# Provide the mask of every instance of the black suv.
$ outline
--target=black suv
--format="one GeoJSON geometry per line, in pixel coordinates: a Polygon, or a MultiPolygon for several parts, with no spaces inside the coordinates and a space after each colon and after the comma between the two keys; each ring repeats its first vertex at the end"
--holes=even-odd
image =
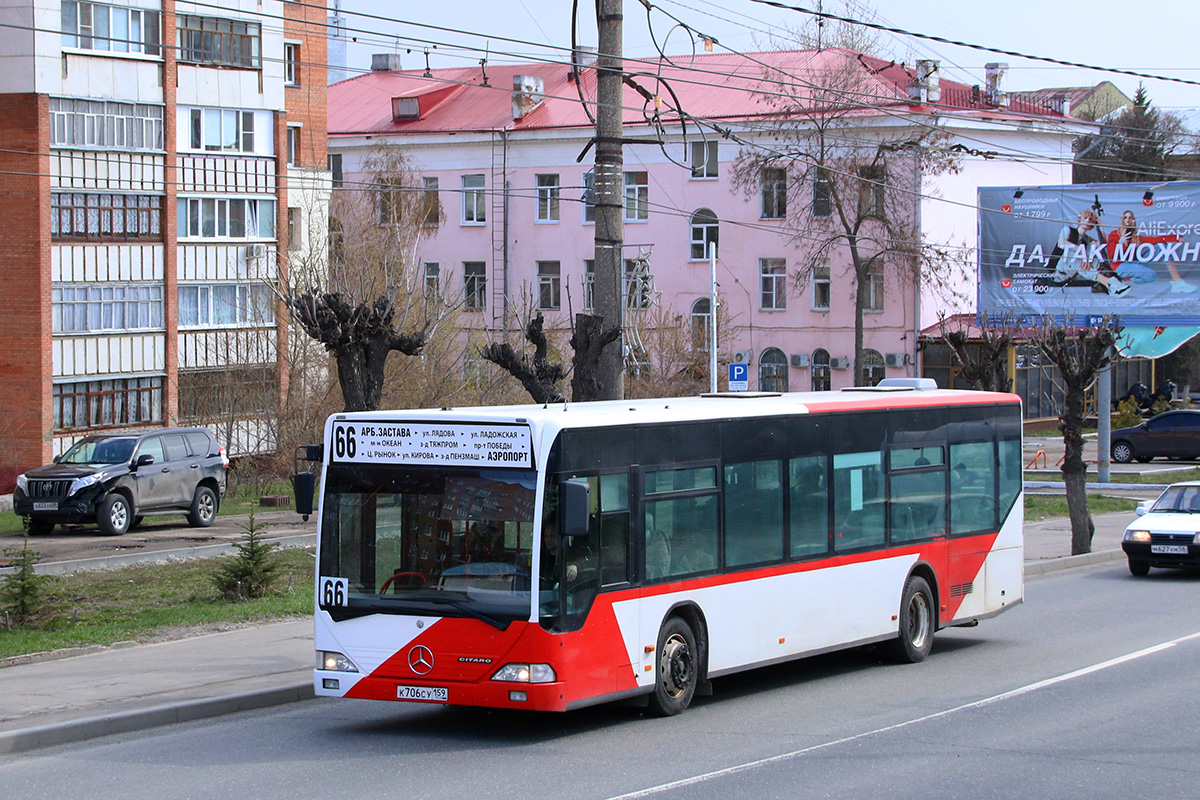
{"type": "Polygon", "coordinates": [[[33,469],[19,476],[13,498],[15,513],[29,517],[30,533],[47,534],[59,523],[88,523],[95,521],[105,534],[120,535],[141,522],[144,516],[186,513],[191,527],[207,527],[214,521],[226,484],[227,456],[210,431],[204,428],[163,428],[143,431],[98,433],[84,437],[50,465],[33,469]]]}

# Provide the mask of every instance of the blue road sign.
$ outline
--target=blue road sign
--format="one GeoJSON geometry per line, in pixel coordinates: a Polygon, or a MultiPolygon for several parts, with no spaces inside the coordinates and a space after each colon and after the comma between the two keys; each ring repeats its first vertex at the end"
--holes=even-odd
{"type": "Polygon", "coordinates": [[[731,363],[729,366],[729,391],[747,391],[749,387],[749,375],[748,364],[740,363],[731,363]]]}

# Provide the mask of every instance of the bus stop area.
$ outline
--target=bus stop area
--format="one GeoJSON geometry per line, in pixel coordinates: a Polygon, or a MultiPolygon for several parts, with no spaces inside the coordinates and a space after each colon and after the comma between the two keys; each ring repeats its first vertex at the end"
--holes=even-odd
{"type": "MultiPolygon", "coordinates": [[[[311,618],[245,627],[194,637],[147,644],[131,643],[0,660],[0,674],[5,690],[0,696],[0,755],[270,706],[312,698],[315,660],[311,618]]],[[[1094,515],[1096,530],[1090,555],[1070,556],[1070,521],[1064,517],[1025,524],[1025,567],[1027,576],[1123,559],[1119,540],[1133,512],[1094,515]]],[[[1056,477],[1052,459],[1046,481],[1027,481],[1026,491],[1061,494],[1061,475],[1056,477]]],[[[1160,486],[1099,490],[1147,499],[1157,496],[1160,486]]],[[[1026,452],[1047,448],[1038,439],[1026,443],[1026,452]]],[[[1143,469],[1168,466],[1152,463],[1132,466],[1143,469]]],[[[72,564],[61,563],[55,571],[70,572],[72,564]]],[[[1162,483],[1172,482],[1167,472],[1162,483]]]]}

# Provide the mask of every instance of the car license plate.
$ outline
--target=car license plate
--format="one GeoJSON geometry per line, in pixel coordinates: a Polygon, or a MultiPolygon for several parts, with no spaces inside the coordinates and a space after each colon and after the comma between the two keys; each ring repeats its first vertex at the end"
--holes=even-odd
{"type": "Polygon", "coordinates": [[[58,511],[58,502],[33,502],[33,511],[58,511]]]}
{"type": "Polygon", "coordinates": [[[419,686],[397,685],[397,700],[412,700],[436,702],[448,702],[448,687],[431,687],[419,686]]]}
{"type": "Polygon", "coordinates": [[[1151,553],[1158,554],[1175,554],[1184,555],[1188,554],[1188,547],[1185,545],[1151,545],[1151,553]]]}

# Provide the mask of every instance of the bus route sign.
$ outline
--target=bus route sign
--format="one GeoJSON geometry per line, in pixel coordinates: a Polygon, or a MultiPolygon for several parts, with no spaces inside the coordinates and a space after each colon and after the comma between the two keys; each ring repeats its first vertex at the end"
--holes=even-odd
{"type": "Polygon", "coordinates": [[[330,454],[332,463],[367,463],[422,464],[442,466],[508,466],[522,468],[533,468],[531,435],[528,426],[519,424],[399,422],[370,420],[339,420],[333,424],[330,454]]]}

